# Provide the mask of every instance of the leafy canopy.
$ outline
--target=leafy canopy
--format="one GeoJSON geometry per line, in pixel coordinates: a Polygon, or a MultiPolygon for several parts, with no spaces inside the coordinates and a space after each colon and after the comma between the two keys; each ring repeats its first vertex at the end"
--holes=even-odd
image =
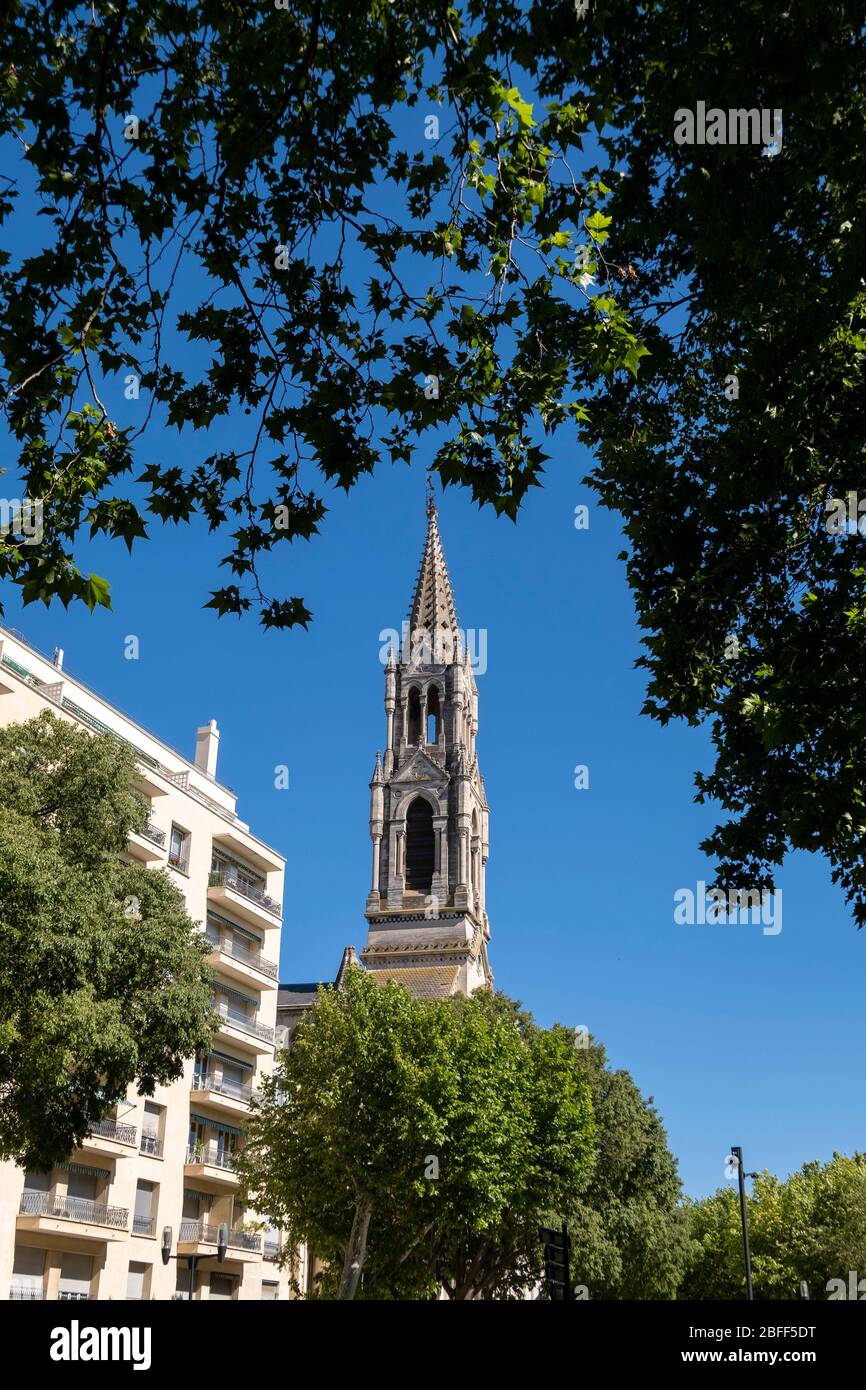
{"type": "MultiPolygon", "coordinates": [[[[832,1280],[844,1281],[844,1297],[848,1297],[849,1271],[855,1271],[858,1281],[866,1268],[866,1155],[857,1153],[850,1157],[834,1154],[830,1163],[808,1162],[784,1182],[767,1171],[757,1176],[747,1205],[755,1298],[789,1300],[798,1296],[801,1281],[808,1281],[813,1300],[841,1296],[838,1287],[830,1285],[832,1280]]],[[[694,1245],[678,1296],[687,1299],[741,1299],[745,1296],[739,1199],[734,1185],[688,1207],[689,1230],[694,1245]]]]}
{"type": "Polygon", "coordinates": [[[294,0],[289,7],[230,0],[60,1],[49,9],[17,0],[0,20],[5,66],[0,78],[0,146],[9,157],[0,210],[10,229],[0,282],[0,353],[6,412],[28,494],[45,502],[44,543],[0,546],[0,573],[23,588],[24,597],[109,603],[108,587],[79,573],[75,540],[84,529],[132,543],[147,533],[142,502],[121,492],[124,474],[137,467],[151,514],[179,523],[198,513],[227,536],[229,580],[209,601],[220,614],[257,608],[265,627],[289,627],[310,617],[302,598],[267,592],[267,559],[285,543],[314,535],[325,512],[321,483],[348,488],[382,459],[409,461],[420,438],[430,437],[443,482],[469,482],[475,497],[512,517],[543,467],[543,433],[584,416],[579,397],[585,384],[635,369],[641,350],[608,283],[603,294],[589,293],[611,220],[599,210],[607,190],[576,175],[570,164],[589,120],[584,102],[526,100],[529,20],[515,0],[467,0],[451,7],[436,0],[294,0]],[[151,420],[190,432],[190,465],[140,455],[151,420]],[[194,437],[231,414],[233,442],[212,453],[194,437]]]}
{"type": "Polygon", "coordinates": [[[133,788],[135,765],[132,752],[105,735],[93,736],[48,713],[0,731],[0,1155],[41,1172],[62,1161],[135,1082],[143,1095],[181,1076],[184,1059],[211,1043],[211,1000],[205,945],[168,875],[119,861],[130,829],[142,826],[147,810],[133,788]]]}
{"type": "Polygon", "coordinates": [[[676,1295],[688,1251],[688,1236],[676,1161],[668,1147],[666,1132],[651,1099],[645,1100],[627,1071],[608,1067],[603,1045],[593,1041],[577,1053],[578,1073],[589,1087],[597,1130],[595,1166],[571,1207],[569,1225],[574,1283],[585,1286],[591,1299],[643,1300],[673,1299],[676,1295]]]}
{"type": "Polygon", "coordinates": [[[452,1299],[514,1296],[539,1278],[541,1255],[537,1229],[548,1211],[565,1208],[592,1164],[594,1128],[588,1090],[578,1077],[572,1033],[565,1029],[541,1030],[529,1024],[506,998],[483,993],[432,1003],[416,1000],[401,985],[379,983],[355,966],[340,989],[324,991],[299,1028],[291,1052],[281,1054],[273,1077],[264,1083],[264,1100],[250,1123],[241,1165],[253,1205],[290,1231],[294,1242],[305,1241],[326,1265],[320,1288],[326,1297],[335,1293],[359,1202],[370,1203],[370,1221],[361,1297],[434,1297],[441,1286],[452,1299]]]}

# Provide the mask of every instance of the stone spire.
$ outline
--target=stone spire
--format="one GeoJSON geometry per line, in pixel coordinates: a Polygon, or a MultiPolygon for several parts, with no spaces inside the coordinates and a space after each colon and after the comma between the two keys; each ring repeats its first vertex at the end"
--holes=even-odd
{"type": "Polygon", "coordinates": [[[446,662],[457,659],[459,648],[459,628],[451,584],[439,531],[432,481],[429,476],[426,509],[428,519],[426,540],[409,617],[409,642],[416,650],[422,641],[426,647],[426,661],[441,654],[446,662]]]}
{"type": "Polygon", "coordinates": [[[420,997],[437,998],[493,986],[488,954],[490,931],[486,908],[489,809],[477,759],[478,695],[467,645],[461,644],[453,595],[440,537],[432,488],[428,481],[427,535],[408,626],[412,638],[395,661],[392,647],[384,673],[386,729],[384,760],[377,761],[370,787],[371,882],[366,902],[368,937],[360,960],[380,981],[396,980],[420,997]]]}

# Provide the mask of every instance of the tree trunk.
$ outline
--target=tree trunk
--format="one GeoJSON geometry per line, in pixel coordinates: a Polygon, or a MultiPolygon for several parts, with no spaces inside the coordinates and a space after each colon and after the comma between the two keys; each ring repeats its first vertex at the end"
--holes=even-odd
{"type": "Polygon", "coordinates": [[[366,1256],[367,1238],[372,1209],[372,1198],[368,1195],[362,1195],[357,1202],[349,1243],[346,1253],[337,1296],[338,1300],[352,1300],[355,1296],[366,1256]]]}

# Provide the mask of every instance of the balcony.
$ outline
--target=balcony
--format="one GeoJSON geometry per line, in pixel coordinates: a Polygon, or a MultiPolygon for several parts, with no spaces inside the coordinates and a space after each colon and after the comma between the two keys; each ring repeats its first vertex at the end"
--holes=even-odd
{"type": "Polygon", "coordinates": [[[263,1243],[263,1258],[267,1261],[277,1261],[280,1251],[280,1241],[265,1239],[263,1243]]]}
{"type": "Polygon", "coordinates": [[[147,1216],[134,1215],[133,1220],[133,1234],[144,1236],[153,1236],[155,1233],[155,1217],[147,1216]]]}
{"type": "Polygon", "coordinates": [[[218,964],[224,974],[260,989],[278,988],[278,968],[277,963],[264,957],[260,951],[247,947],[231,936],[218,934],[210,928],[206,934],[215,964],[218,964]]]}
{"type": "Polygon", "coordinates": [[[231,869],[212,871],[209,876],[208,887],[208,901],[226,907],[242,919],[255,925],[273,927],[279,925],[282,914],[281,906],[262,889],[254,886],[231,869]]]}
{"type": "Polygon", "coordinates": [[[165,854],[166,832],[147,822],[141,830],[129,832],[128,851],[132,857],[142,862],[150,862],[161,861],[165,854]]]}
{"type": "Polygon", "coordinates": [[[235,1154],[219,1147],[216,1143],[209,1143],[193,1148],[188,1148],[185,1157],[184,1175],[198,1180],[206,1179],[214,1186],[226,1189],[235,1189],[239,1181],[234,1171],[235,1154]]]}
{"type": "Polygon", "coordinates": [[[140,1144],[140,1151],[142,1155],[161,1158],[163,1153],[163,1141],[156,1135],[142,1132],[140,1144]]]}
{"type": "Polygon", "coordinates": [[[136,1145],[137,1135],[137,1126],[122,1123],[113,1118],[108,1118],[94,1124],[84,1141],[82,1147],[113,1155],[120,1155],[136,1145]]]}
{"type": "Polygon", "coordinates": [[[215,999],[213,1007],[218,1020],[217,1027],[217,1034],[223,1034],[227,1040],[247,1047],[257,1053],[268,1054],[273,1050],[275,1037],[275,1028],[259,1023],[250,1017],[241,1015],[236,1012],[230,1014],[227,1005],[215,999]]]}
{"type": "Polygon", "coordinates": [[[250,1085],[245,1085],[219,1078],[212,1074],[200,1072],[194,1075],[192,1084],[191,1099],[212,1104],[236,1114],[248,1114],[250,1101],[261,1094],[250,1085]]]}
{"type": "MultiPolygon", "coordinates": [[[[178,1252],[185,1254],[216,1254],[219,1228],[217,1224],[191,1220],[184,1220],[180,1223],[178,1252]],[[202,1246],[211,1246],[212,1250],[201,1250],[202,1246]],[[183,1246],[195,1248],[182,1250],[183,1246]]],[[[246,1261],[260,1258],[262,1242],[262,1238],[260,1234],[238,1230],[228,1230],[227,1245],[232,1257],[246,1261]]]]}
{"type": "Polygon", "coordinates": [[[12,1285],[9,1296],[10,1301],[44,1301],[44,1290],[12,1285]]]}
{"type": "Polygon", "coordinates": [[[53,1196],[49,1193],[24,1190],[22,1194],[17,1222],[18,1229],[48,1233],[61,1231],[65,1223],[75,1223],[77,1236],[102,1241],[126,1238],[128,1234],[128,1209],[99,1204],[88,1199],[65,1196],[53,1196]]]}

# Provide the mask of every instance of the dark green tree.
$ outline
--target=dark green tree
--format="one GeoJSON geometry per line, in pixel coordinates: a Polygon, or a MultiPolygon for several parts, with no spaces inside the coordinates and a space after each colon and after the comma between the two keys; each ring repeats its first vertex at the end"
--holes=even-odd
{"type": "Polygon", "coordinates": [[[295,1242],[305,1241],[326,1266],[319,1291],[327,1297],[426,1298],[443,1289],[454,1300],[518,1296],[537,1282],[542,1264],[537,1228],[551,1206],[565,1205],[592,1165],[594,1128],[588,1090],[578,1077],[572,1036],[566,1029],[543,1030],[525,1023],[508,999],[483,993],[432,1003],[413,998],[401,985],[377,983],[373,976],[352,968],[341,989],[323,992],[265,1086],[263,1103],[251,1121],[240,1165],[253,1205],[288,1230],[295,1242]]]}
{"type": "Polygon", "coordinates": [[[533,109],[515,71],[529,28],[521,5],[499,1],[289,0],[252,7],[244,0],[59,0],[49,8],[17,0],[0,17],[0,144],[7,156],[0,214],[14,232],[0,278],[0,370],[8,426],[18,445],[22,487],[44,503],[45,540],[36,548],[9,536],[0,549],[0,575],[21,586],[25,597],[109,603],[107,581],[80,573],[74,557],[81,530],[133,542],[146,534],[144,510],[176,523],[202,513],[211,528],[229,532],[229,582],[210,601],[221,614],[256,607],[265,626],[287,627],[310,617],[302,598],[266,593],[268,552],[315,532],[327,508],[316,489],[328,483],[348,488],[382,459],[409,461],[420,438],[429,437],[443,482],[469,482],[477,498],[512,516],[543,467],[543,433],[584,415],[579,397],[586,385],[618,370],[635,371],[640,351],[611,290],[587,293],[610,220],[598,210],[608,190],[575,176],[568,158],[588,123],[584,107],[564,100],[533,109]],[[142,455],[140,440],[152,418],[189,432],[190,468],[142,455]],[[207,428],[231,412],[240,427],[236,447],[208,451],[207,428]],[[145,487],[123,496],[123,476],[135,466],[145,487]]]}
{"type": "Polygon", "coordinates": [[[14,3],[0,20],[0,136],[7,172],[0,213],[13,229],[0,278],[0,370],[7,422],[18,446],[21,489],[45,502],[45,541],[35,548],[9,532],[0,543],[0,573],[26,596],[108,603],[107,581],[80,573],[74,557],[82,529],[132,542],[145,534],[147,512],[180,523],[200,512],[213,529],[230,530],[229,581],[210,600],[221,614],[257,607],[266,626],[307,622],[304,599],[269,591],[283,543],[313,535],[325,514],[323,483],[349,487],[382,459],[409,460],[423,442],[432,468],[511,518],[544,469],[544,433],[564,426],[594,450],[593,486],[625,522],[627,571],[645,641],[649,715],[711,723],[717,760],[698,780],[698,796],[719,802],[725,817],[705,842],[726,888],[764,888],[791,847],[824,852],[859,924],[866,920],[866,820],[861,769],[866,763],[866,567],[859,523],[866,421],[863,389],[866,111],[862,5],[855,0],[806,0],[777,13],[755,0],[708,9],[684,0],[555,0],[550,3],[306,0],[252,10],[239,0],[14,3]],[[677,112],[781,112],[780,145],[676,142],[677,112]],[[191,467],[140,457],[151,419],[186,430],[191,467]],[[215,420],[232,414],[239,440],[218,453],[196,444],[215,420]],[[123,475],[135,467],[144,485],[124,496],[123,475]],[[121,397],[128,377],[141,399],[128,409],[121,397]]]}
{"type": "Polygon", "coordinates": [[[144,823],[146,808],[134,790],[135,761],[132,752],[106,735],[93,736],[48,713],[0,731],[0,1156],[42,1172],[64,1158],[135,1082],[143,1095],[181,1076],[184,1059],[210,1045],[212,1013],[205,945],[168,875],[119,861],[130,830],[144,823]]]}
{"type": "Polygon", "coordinates": [[[687,1256],[689,1242],[676,1161],[668,1149],[666,1133],[651,1098],[645,1101],[628,1072],[608,1068],[604,1046],[592,1041],[577,1051],[578,1073],[589,1087],[597,1129],[595,1167],[569,1213],[573,1282],[586,1287],[590,1299],[674,1299],[687,1256]]]}

